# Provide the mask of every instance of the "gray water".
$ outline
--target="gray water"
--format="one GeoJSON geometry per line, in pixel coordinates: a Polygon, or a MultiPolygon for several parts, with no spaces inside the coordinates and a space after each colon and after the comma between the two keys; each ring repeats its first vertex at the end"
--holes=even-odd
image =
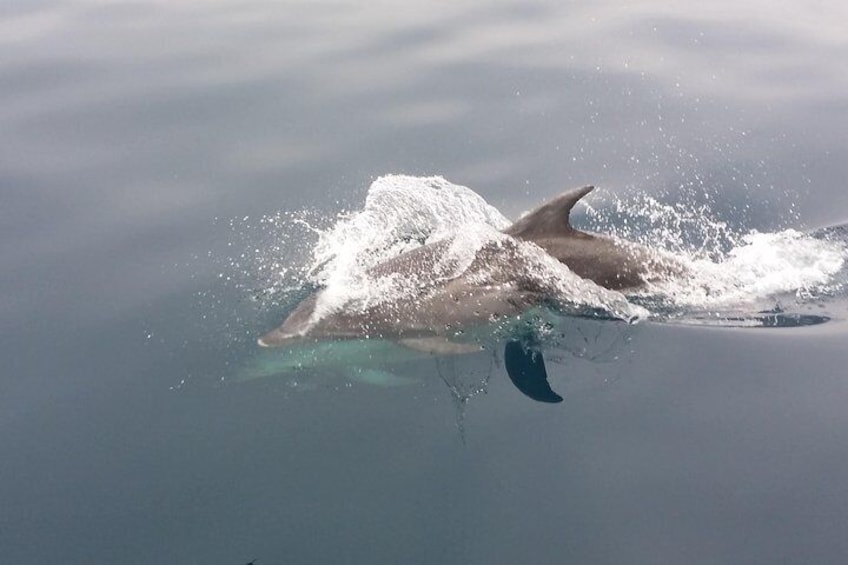
{"type": "Polygon", "coordinates": [[[474,189],[510,217],[571,186],[592,182],[610,192],[678,196],[710,192],[716,215],[745,229],[818,228],[848,221],[848,10],[838,1],[801,4],[762,2],[669,6],[664,3],[496,3],[148,2],[120,3],[10,0],[0,14],[0,549],[0,563],[277,563],[844,563],[848,552],[848,418],[844,314],[821,307],[834,321],[808,328],[753,330],[640,324],[611,360],[549,363],[550,380],[566,402],[548,407],[519,395],[496,365],[483,393],[463,404],[453,388],[482,389],[489,361],[425,361],[412,368],[418,384],[388,389],[325,379],[313,384],[273,378],[233,386],[226,378],[251,354],[252,341],[284,314],[252,303],[253,265],[239,259],[274,244],[258,217],[306,208],[319,215],[360,207],[371,180],[385,173],[437,174],[474,189]],[[470,365],[448,373],[476,375],[463,384],[444,379],[446,362],[470,365]]]}

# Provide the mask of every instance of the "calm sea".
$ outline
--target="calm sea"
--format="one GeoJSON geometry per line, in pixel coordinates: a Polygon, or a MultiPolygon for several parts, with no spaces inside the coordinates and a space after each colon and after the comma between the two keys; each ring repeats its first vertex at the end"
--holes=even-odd
{"type": "Polygon", "coordinates": [[[268,285],[271,269],[303,264],[313,240],[292,238],[293,214],[315,226],[332,226],[339,211],[361,209],[371,182],[383,174],[437,175],[471,188],[510,218],[571,186],[592,183],[624,198],[652,197],[687,207],[709,201],[710,217],[741,232],[811,231],[848,222],[848,9],[843,2],[530,2],[180,1],[4,0],[0,25],[0,563],[228,565],[302,563],[844,564],[848,558],[848,348],[844,294],[804,306],[833,321],[811,327],[755,329],[645,323],[611,334],[603,328],[585,338],[593,354],[548,357],[550,382],[566,401],[556,405],[537,404],[515,391],[495,357],[428,359],[407,366],[408,386],[374,386],[325,376],[270,378],[235,384],[231,378],[254,354],[254,338],[280,321],[287,307],[268,285]]]}

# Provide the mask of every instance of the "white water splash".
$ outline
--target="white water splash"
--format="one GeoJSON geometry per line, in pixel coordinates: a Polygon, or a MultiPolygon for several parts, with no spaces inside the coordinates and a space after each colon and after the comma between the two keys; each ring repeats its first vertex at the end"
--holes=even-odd
{"type": "Polygon", "coordinates": [[[757,302],[765,298],[790,294],[802,299],[826,293],[840,284],[835,276],[843,268],[846,258],[846,249],[843,244],[813,238],[795,230],[791,229],[773,233],[752,232],[741,237],[740,244],[731,249],[723,259],[717,262],[698,260],[692,262],[694,277],[675,294],[678,305],[707,306],[731,306],[757,302]]]}
{"type": "MultiPolygon", "coordinates": [[[[370,186],[363,210],[341,214],[334,226],[320,232],[307,270],[309,282],[324,289],[315,311],[315,317],[319,318],[339,309],[353,305],[364,307],[384,300],[395,299],[410,291],[415,282],[392,277],[373,278],[367,275],[368,270],[384,262],[421,246],[448,238],[464,225],[466,235],[501,229],[509,224],[508,220],[470,189],[450,183],[440,177],[415,177],[399,175],[387,175],[379,178],[370,186]]],[[[453,249],[456,259],[464,252],[473,254],[474,247],[468,241],[460,250],[453,249]]]]}
{"type": "MultiPolygon", "coordinates": [[[[587,204],[589,221],[593,230],[611,234],[671,253],[689,268],[691,276],[652,285],[639,295],[655,297],[653,316],[661,318],[669,312],[685,318],[688,312],[698,317],[708,310],[739,311],[792,299],[803,300],[829,295],[841,290],[844,283],[842,272],[848,259],[848,247],[844,240],[829,240],[792,229],[764,232],[733,226],[712,212],[711,198],[702,194],[698,203],[685,202],[663,203],[648,195],[636,195],[626,199],[608,196],[609,205],[596,208],[587,204]]],[[[747,209],[745,205],[740,214],[745,217],[747,209]]]]}
{"type": "Polygon", "coordinates": [[[610,317],[632,321],[648,314],[642,307],[627,302],[623,295],[600,287],[575,275],[563,265],[532,244],[513,240],[500,231],[512,223],[469,188],[453,184],[440,177],[418,177],[390,175],[377,179],[371,186],[362,210],[341,215],[334,227],[320,233],[309,269],[311,283],[324,288],[315,310],[314,321],[341,308],[362,308],[384,301],[396,300],[414,292],[420,292],[423,285],[438,283],[464,274],[483,247],[509,240],[523,257],[526,272],[516,274],[538,281],[551,289],[558,305],[566,312],[579,313],[591,309],[598,310],[610,317]],[[394,276],[376,278],[368,275],[368,270],[386,261],[421,246],[440,241],[446,242],[445,252],[432,267],[432,272],[414,281],[394,276]]]}
{"type": "MultiPolygon", "coordinates": [[[[642,194],[627,201],[610,196],[613,204],[595,208],[585,203],[592,230],[632,240],[669,253],[689,267],[690,276],[649,287],[628,299],[621,293],[610,291],[582,278],[529,242],[517,242],[527,271],[520,274],[545,284],[565,314],[599,312],[605,317],[632,321],[650,316],[662,319],[672,313],[678,320],[691,313],[694,320],[708,310],[741,311],[781,295],[806,299],[833,291],[842,284],[839,275],[848,258],[845,242],[818,238],[791,229],[767,233],[742,230],[714,217],[708,200],[695,204],[683,202],[668,204],[642,194]]],[[[315,312],[316,319],[343,308],[362,308],[387,300],[395,300],[421,290],[425,277],[414,280],[400,276],[369,277],[369,269],[421,246],[446,241],[444,254],[431,266],[426,278],[431,285],[462,275],[483,247],[510,239],[500,231],[511,223],[470,188],[450,183],[443,178],[391,175],[378,178],[370,187],[363,209],[338,215],[334,224],[324,229],[311,228],[318,238],[305,265],[290,271],[303,273],[303,282],[324,289],[315,312]]]]}

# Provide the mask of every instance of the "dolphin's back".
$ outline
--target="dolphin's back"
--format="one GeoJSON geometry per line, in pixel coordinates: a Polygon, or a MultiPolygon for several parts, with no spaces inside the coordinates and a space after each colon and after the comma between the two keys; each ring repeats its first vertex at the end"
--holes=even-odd
{"type": "Polygon", "coordinates": [[[670,259],[637,244],[607,236],[583,232],[573,228],[570,223],[570,213],[576,203],[593,190],[594,186],[585,186],[564,193],[527,214],[503,232],[519,239],[532,242],[541,247],[550,255],[566,265],[569,269],[582,278],[588,279],[605,288],[616,290],[636,288],[652,280],[666,277],[672,274],[681,274],[685,271],[683,267],[670,259]]]}
{"type": "MultiPolygon", "coordinates": [[[[316,311],[323,289],[302,302],[279,327],[258,339],[261,346],[276,346],[321,336],[339,338],[365,336],[403,338],[416,338],[449,333],[453,329],[488,323],[495,318],[515,316],[544,301],[550,290],[542,280],[526,274],[533,270],[516,241],[505,238],[479,248],[471,265],[462,274],[456,273],[457,261],[450,258],[448,240],[431,243],[383,262],[369,269],[367,275],[375,279],[390,278],[412,282],[411,291],[389,300],[352,310],[343,308],[318,315],[316,311]]],[[[686,269],[676,261],[637,244],[611,237],[583,232],[571,227],[569,217],[574,205],[594,189],[591,185],[566,192],[527,214],[503,232],[513,238],[534,243],[579,276],[611,290],[632,289],[657,279],[686,274],[686,269]]]]}

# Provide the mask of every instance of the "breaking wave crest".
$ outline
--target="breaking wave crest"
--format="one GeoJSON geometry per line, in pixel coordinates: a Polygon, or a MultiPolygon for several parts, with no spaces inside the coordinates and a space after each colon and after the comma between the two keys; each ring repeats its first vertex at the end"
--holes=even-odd
{"type": "Polygon", "coordinates": [[[687,323],[714,323],[720,325],[804,325],[814,319],[795,312],[805,305],[845,295],[847,235],[838,229],[811,234],[789,229],[771,232],[750,231],[714,217],[709,202],[668,204],[642,194],[626,200],[607,195],[590,196],[574,226],[627,239],[670,254],[689,267],[688,276],[651,285],[637,293],[626,295],[603,288],[579,277],[533,244],[516,241],[500,232],[511,222],[471,189],[450,183],[441,177],[382,176],[370,186],[363,209],[340,214],[330,225],[314,225],[302,215],[287,218],[304,226],[315,239],[310,253],[295,267],[278,268],[284,261],[276,257],[273,272],[286,273],[286,284],[269,275],[269,288],[290,287],[295,279],[302,286],[324,289],[314,315],[318,318],[341,309],[359,309],[409,296],[468,273],[476,257],[488,245],[512,245],[521,258],[519,276],[539,282],[554,296],[557,309],[561,314],[633,321],[646,318],[687,323]],[[443,253],[414,280],[403,276],[374,277],[372,271],[380,265],[414,249],[441,241],[443,253]]]}

